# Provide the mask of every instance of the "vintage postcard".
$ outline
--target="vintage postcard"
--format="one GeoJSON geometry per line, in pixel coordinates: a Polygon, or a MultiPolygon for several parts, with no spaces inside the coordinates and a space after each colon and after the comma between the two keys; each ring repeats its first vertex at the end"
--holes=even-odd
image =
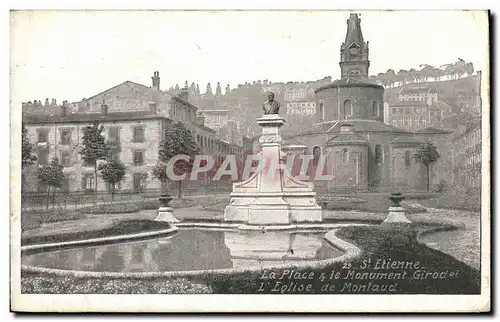
{"type": "Polygon", "coordinates": [[[422,11],[346,10],[211,10],[149,10],[135,11],[103,10],[14,10],[10,12],[11,75],[11,309],[18,312],[489,312],[490,308],[490,115],[489,12],[485,10],[422,11]]]}

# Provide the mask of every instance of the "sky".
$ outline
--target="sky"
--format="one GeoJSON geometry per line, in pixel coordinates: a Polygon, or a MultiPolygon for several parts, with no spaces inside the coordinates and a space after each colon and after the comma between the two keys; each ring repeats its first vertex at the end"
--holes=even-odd
{"type": "MultiPolygon", "coordinates": [[[[335,79],[340,76],[339,60],[341,44],[344,40],[350,11],[86,11],[16,11],[11,13],[10,39],[11,49],[11,103],[15,105],[21,102],[54,98],[60,103],[64,100],[78,101],[128,80],[150,86],[154,70],[160,71],[161,89],[193,82],[198,83],[202,92],[210,81],[214,90],[218,81],[224,89],[227,84],[232,88],[242,83],[266,79],[277,82],[318,80],[328,75],[335,79]]],[[[488,66],[487,13],[479,11],[357,11],[361,16],[361,25],[365,41],[370,41],[370,75],[391,70],[418,68],[420,64],[440,65],[455,62],[459,57],[474,64],[476,70],[486,70],[488,66]]]]}

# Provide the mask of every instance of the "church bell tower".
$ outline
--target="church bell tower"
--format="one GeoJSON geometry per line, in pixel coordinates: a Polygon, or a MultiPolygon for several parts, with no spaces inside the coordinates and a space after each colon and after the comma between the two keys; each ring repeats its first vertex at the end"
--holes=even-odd
{"type": "Polygon", "coordinates": [[[369,43],[364,41],[360,25],[361,21],[357,14],[351,14],[347,22],[347,31],[345,40],[341,47],[341,57],[340,61],[341,73],[341,78],[353,77],[363,79],[367,79],[370,62],[369,61],[369,43]]]}

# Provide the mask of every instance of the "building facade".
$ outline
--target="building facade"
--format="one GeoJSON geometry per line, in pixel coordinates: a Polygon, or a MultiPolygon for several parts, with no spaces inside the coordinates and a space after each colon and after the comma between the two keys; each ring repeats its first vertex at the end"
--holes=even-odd
{"type": "Polygon", "coordinates": [[[438,93],[430,87],[410,85],[406,85],[399,90],[396,97],[389,99],[386,105],[387,111],[387,115],[385,119],[386,123],[399,127],[412,132],[421,130],[430,127],[443,127],[445,118],[451,114],[451,106],[444,102],[439,100],[438,93]]]}
{"type": "MultiPolygon", "coordinates": [[[[121,160],[126,167],[125,177],[118,185],[118,190],[141,191],[148,189],[159,189],[159,182],[152,175],[152,170],[158,159],[158,149],[165,132],[173,122],[181,122],[190,130],[202,153],[221,157],[231,153],[242,155],[242,147],[232,145],[217,138],[215,130],[208,127],[197,116],[197,107],[188,101],[188,90],[184,90],[177,96],[173,96],[161,90],[159,73],[154,71],[151,87],[127,81],[92,97],[73,104],[78,109],[74,111],[67,102],[60,106],[52,108],[52,112],[32,110],[23,111],[23,122],[26,128],[29,141],[33,143],[37,162],[23,172],[23,191],[40,191],[45,189],[37,183],[37,168],[50,162],[55,156],[63,167],[64,177],[63,191],[93,191],[96,186],[94,168],[85,164],[80,153],[85,128],[97,120],[104,128],[103,134],[110,149],[109,159],[121,160]]],[[[102,179],[97,179],[97,190],[106,192],[109,188],[102,179]]]]}
{"type": "Polygon", "coordinates": [[[403,101],[414,102],[414,101],[427,103],[425,104],[430,105],[438,101],[438,95],[436,91],[431,88],[427,87],[413,86],[412,87],[408,86],[402,86],[398,94],[398,100],[403,101]]]}
{"type": "Polygon", "coordinates": [[[453,135],[452,140],[452,157],[453,179],[452,183],[456,187],[467,189],[481,189],[481,175],[482,153],[482,140],[481,121],[480,117],[476,117],[472,121],[465,125],[458,128],[453,135]]]}

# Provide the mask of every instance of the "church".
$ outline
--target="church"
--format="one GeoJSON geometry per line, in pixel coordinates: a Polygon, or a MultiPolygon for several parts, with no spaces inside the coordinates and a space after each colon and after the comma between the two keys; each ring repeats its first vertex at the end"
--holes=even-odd
{"type": "MultiPolygon", "coordinates": [[[[414,155],[416,151],[429,137],[422,133],[412,132],[384,123],[384,87],[368,80],[370,63],[369,56],[369,42],[364,40],[361,28],[361,18],[356,14],[350,14],[347,24],[347,31],[344,43],[340,47],[340,57],[341,78],[315,90],[316,112],[316,123],[306,131],[293,136],[284,137],[283,150],[288,156],[305,154],[314,155],[313,164],[321,157],[325,158],[324,174],[328,174],[331,180],[321,181],[313,181],[318,192],[332,193],[337,192],[387,192],[395,190],[406,191],[425,191],[427,187],[427,174],[426,167],[415,160],[414,155]]],[[[434,173],[441,167],[437,164],[433,166],[434,173]]],[[[429,180],[436,181],[431,173],[429,180]]],[[[433,136],[432,139],[442,140],[433,136]]]]}

